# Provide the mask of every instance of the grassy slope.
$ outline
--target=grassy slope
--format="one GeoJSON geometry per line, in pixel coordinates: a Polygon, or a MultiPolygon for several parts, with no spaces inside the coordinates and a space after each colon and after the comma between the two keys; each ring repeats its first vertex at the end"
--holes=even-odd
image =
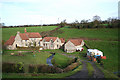
{"type": "Polygon", "coordinates": [[[72,58],[70,58],[66,56],[60,54],[56,54],[54,57],[55,61],[55,64],[57,64],[57,66],[61,68],[66,67],[66,66],[68,63],[72,58]]]}
{"type": "Polygon", "coordinates": [[[104,68],[108,70],[108,71],[115,72],[118,70],[118,41],[86,41],[87,44],[92,48],[96,48],[104,52],[104,55],[108,58],[105,60],[103,60],[104,64],[104,68]]]}
{"type": "Polygon", "coordinates": [[[26,27],[12,28],[2,28],[2,40],[6,40],[5,41],[9,39],[11,35],[14,35],[15,36],[18,30],[19,31],[22,33],[24,33],[24,29],[26,28],[28,33],[29,32],[39,32],[39,33],[43,31],[47,31],[55,29],[57,26],[43,26],[41,29],[41,25],[40,27],[26,27]]]}
{"type": "MultiPolygon", "coordinates": [[[[111,29],[109,28],[93,29],[77,29],[67,28],[63,28],[59,30],[65,31],[61,34],[59,34],[57,33],[53,35],[60,37],[64,37],[65,39],[72,38],[81,38],[79,37],[93,38],[102,39],[100,40],[95,40],[97,41],[92,40],[88,40],[84,41],[91,47],[89,48],[96,48],[104,52],[104,55],[108,58],[105,60],[103,60],[104,64],[104,68],[109,71],[114,72],[116,72],[118,69],[118,41],[110,41],[113,40],[118,40],[118,29],[116,28],[112,29],[114,28],[111,29]]],[[[80,55],[82,55],[81,53],[80,55]]]]}
{"type": "Polygon", "coordinates": [[[71,38],[78,38],[83,37],[92,38],[96,38],[106,40],[110,40],[108,39],[114,40],[118,40],[118,29],[113,29],[107,28],[109,29],[104,28],[100,29],[81,29],[67,28],[63,28],[59,29],[63,31],[63,33],[59,34],[54,34],[54,36],[62,37],[66,39],[71,38]]]}

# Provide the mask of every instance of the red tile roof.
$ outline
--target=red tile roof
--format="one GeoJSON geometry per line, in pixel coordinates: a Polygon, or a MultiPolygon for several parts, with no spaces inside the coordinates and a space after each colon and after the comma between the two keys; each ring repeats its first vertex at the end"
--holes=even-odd
{"type": "Polygon", "coordinates": [[[42,39],[48,42],[52,39],[54,41],[58,38],[56,37],[45,37],[42,39]]]}
{"type": "Polygon", "coordinates": [[[31,33],[25,33],[27,34],[29,38],[41,38],[42,37],[38,32],[34,33],[33,32],[31,33]]]}
{"type": "Polygon", "coordinates": [[[23,41],[24,40],[29,40],[28,34],[27,36],[26,33],[19,33],[19,34],[23,41]]]}
{"type": "Polygon", "coordinates": [[[29,38],[41,38],[42,36],[37,32],[35,33],[31,32],[33,33],[29,33],[25,32],[27,33],[19,33],[19,34],[23,41],[24,40],[29,40],[29,38]]]}
{"type": "Polygon", "coordinates": [[[12,36],[9,38],[10,39],[6,41],[5,44],[6,45],[12,45],[13,44],[15,40],[15,36],[12,36]]]}
{"type": "Polygon", "coordinates": [[[70,39],[67,41],[71,41],[75,46],[80,45],[81,45],[82,41],[82,39],[70,39]]]}
{"type": "Polygon", "coordinates": [[[64,43],[65,41],[65,39],[64,38],[60,38],[61,42],[64,43]]]}

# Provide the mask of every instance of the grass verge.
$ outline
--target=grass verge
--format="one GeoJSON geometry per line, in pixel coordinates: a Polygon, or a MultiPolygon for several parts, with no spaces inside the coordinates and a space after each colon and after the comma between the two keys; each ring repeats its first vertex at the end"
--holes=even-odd
{"type": "Polygon", "coordinates": [[[90,77],[92,77],[94,69],[92,65],[89,63],[87,63],[88,75],[90,77]]]}

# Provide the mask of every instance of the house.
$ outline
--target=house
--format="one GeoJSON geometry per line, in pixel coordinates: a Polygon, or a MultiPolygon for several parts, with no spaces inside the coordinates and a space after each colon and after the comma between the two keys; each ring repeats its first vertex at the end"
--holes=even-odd
{"type": "Polygon", "coordinates": [[[40,46],[40,40],[42,40],[42,36],[37,32],[33,32],[31,33],[26,31],[26,27],[25,29],[25,33],[21,33],[18,31],[16,35],[16,36],[13,37],[12,35],[8,41],[7,40],[5,44],[7,48],[8,49],[16,49],[18,47],[23,47],[36,46],[40,46]]]}
{"type": "Polygon", "coordinates": [[[15,41],[15,36],[12,36],[9,38],[10,39],[6,41],[4,45],[6,46],[6,48],[11,50],[16,49],[15,44],[16,46],[15,41]]]}
{"type": "Polygon", "coordinates": [[[84,47],[84,41],[81,39],[69,39],[66,43],[64,47],[64,51],[68,53],[76,52],[76,51],[81,49],[82,47],[83,45],[84,47]]]}
{"type": "Polygon", "coordinates": [[[41,42],[42,45],[40,46],[43,46],[43,49],[59,49],[62,45],[63,47],[63,45],[65,41],[63,38],[53,37],[44,37],[41,42]]]}

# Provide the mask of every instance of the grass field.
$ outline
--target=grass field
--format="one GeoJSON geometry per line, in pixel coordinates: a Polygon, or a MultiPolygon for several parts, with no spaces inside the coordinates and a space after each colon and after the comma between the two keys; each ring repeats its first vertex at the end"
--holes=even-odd
{"type": "Polygon", "coordinates": [[[26,28],[28,33],[29,32],[39,32],[39,33],[43,31],[47,31],[55,29],[57,26],[41,26],[43,27],[40,26],[38,27],[26,27],[12,28],[2,28],[2,40],[6,40],[5,41],[9,39],[11,35],[15,36],[17,33],[17,31],[21,31],[19,32],[24,33],[24,29],[26,28]]]}
{"type": "Polygon", "coordinates": [[[62,28],[55,33],[53,35],[55,36],[62,37],[66,39],[73,38],[79,38],[83,37],[88,38],[95,38],[105,40],[118,40],[118,29],[117,28],[115,29],[106,28],[96,29],[81,29],[67,28],[62,28]],[[57,32],[62,31],[63,33],[60,34],[57,32]]]}

